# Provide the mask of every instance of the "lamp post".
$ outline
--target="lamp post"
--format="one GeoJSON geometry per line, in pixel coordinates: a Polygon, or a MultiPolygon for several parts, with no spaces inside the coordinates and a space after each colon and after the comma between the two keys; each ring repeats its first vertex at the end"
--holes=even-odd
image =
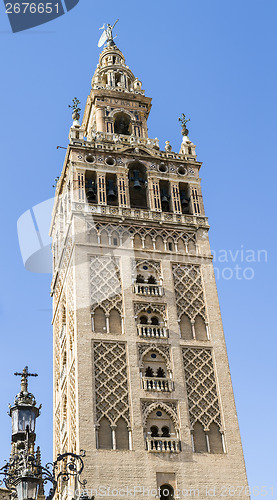
{"type": "Polygon", "coordinates": [[[57,460],[42,467],[40,460],[40,451],[38,447],[36,454],[34,450],[36,437],[35,430],[36,419],[39,415],[41,406],[37,408],[35,399],[32,393],[28,393],[28,376],[38,376],[28,372],[28,367],[25,367],[21,373],[14,373],[21,376],[21,391],[15,398],[14,404],[10,408],[9,414],[12,419],[12,451],[10,459],[0,470],[0,475],[4,476],[0,484],[4,483],[7,489],[11,492],[11,496],[20,500],[36,500],[40,487],[43,491],[43,486],[48,483],[51,483],[51,488],[45,500],[52,500],[56,491],[59,481],[69,481],[71,477],[75,477],[81,486],[84,488],[86,484],[85,480],[81,481],[80,476],[84,467],[83,458],[86,454],[82,449],[79,455],[74,453],[69,452],[58,455],[57,460]]]}

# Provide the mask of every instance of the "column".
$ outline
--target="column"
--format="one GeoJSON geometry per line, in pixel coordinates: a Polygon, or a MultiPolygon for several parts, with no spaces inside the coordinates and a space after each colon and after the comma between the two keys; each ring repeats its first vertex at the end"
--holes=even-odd
{"type": "Polygon", "coordinates": [[[129,207],[129,188],[128,177],[126,173],[119,173],[121,174],[117,174],[117,180],[118,194],[119,206],[122,207],[129,207]]]}
{"type": "Polygon", "coordinates": [[[182,212],[181,207],[180,196],[179,187],[179,183],[174,182],[170,182],[171,199],[172,203],[172,208],[173,212],[177,214],[181,214],[182,212]]]}
{"type": "Polygon", "coordinates": [[[97,173],[97,194],[98,204],[101,205],[106,205],[106,184],[105,173],[97,173]]]}
{"type": "Polygon", "coordinates": [[[149,182],[150,202],[150,209],[153,210],[157,212],[161,212],[161,205],[160,194],[159,181],[156,179],[151,179],[150,177],[149,182]]]}

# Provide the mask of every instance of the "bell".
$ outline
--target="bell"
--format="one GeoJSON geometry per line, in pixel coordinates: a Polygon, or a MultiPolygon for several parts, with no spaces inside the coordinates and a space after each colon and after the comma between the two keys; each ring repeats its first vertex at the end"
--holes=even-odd
{"type": "Polygon", "coordinates": [[[164,187],[161,191],[161,202],[163,210],[168,210],[169,208],[169,196],[166,189],[164,187]]]}
{"type": "Polygon", "coordinates": [[[189,203],[190,199],[189,201],[189,198],[186,197],[184,193],[181,193],[181,204],[183,208],[184,208],[188,207],[189,203]]]}
{"type": "Polygon", "coordinates": [[[139,189],[143,188],[142,187],[139,177],[139,172],[138,170],[134,170],[133,173],[134,177],[133,179],[134,181],[133,188],[138,190],[139,189]]]}
{"type": "Polygon", "coordinates": [[[87,180],[87,185],[86,194],[88,203],[95,202],[96,200],[96,192],[95,185],[94,181],[90,180],[88,182],[87,180]]]}
{"type": "Polygon", "coordinates": [[[110,201],[115,201],[116,199],[116,193],[114,189],[114,184],[113,180],[108,180],[107,193],[107,199],[110,201]]]}

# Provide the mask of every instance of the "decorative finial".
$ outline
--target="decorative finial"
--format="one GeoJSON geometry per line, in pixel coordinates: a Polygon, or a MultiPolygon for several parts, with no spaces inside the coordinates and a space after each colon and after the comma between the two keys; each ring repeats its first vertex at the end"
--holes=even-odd
{"type": "Polygon", "coordinates": [[[186,128],[186,124],[190,121],[190,119],[186,119],[186,116],[183,112],[181,116],[179,119],[180,123],[181,121],[182,129],[182,134],[183,136],[187,136],[189,132],[190,131],[186,128]]]}
{"type": "Polygon", "coordinates": [[[72,100],[73,105],[69,105],[67,106],[73,110],[72,117],[72,118],[74,121],[77,120],[77,122],[80,118],[80,114],[81,108],[79,106],[80,102],[75,96],[72,100]]]}
{"type": "Polygon", "coordinates": [[[106,41],[108,47],[113,46],[115,45],[114,40],[115,39],[117,35],[114,37],[112,31],[119,20],[120,19],[117,19],[113,26],[109,24],[108,23],[106,29],[105,26],[105,22],[101,28],[98,29],[103,30],[103,32],[100,38],[98,43],[98,47],[101,47],[106,41]]]}
{"type": "Polygon", "coordinates": [[[14,375],[19,376],[21,376],[21,392],[27,393],[28,391],[28,377],[31,376],[37,377],[39,375],[35,373],[33,374],[28,372],[28,366],[27,366],[21,371],[23,372],[15,372],[14,375]]]}

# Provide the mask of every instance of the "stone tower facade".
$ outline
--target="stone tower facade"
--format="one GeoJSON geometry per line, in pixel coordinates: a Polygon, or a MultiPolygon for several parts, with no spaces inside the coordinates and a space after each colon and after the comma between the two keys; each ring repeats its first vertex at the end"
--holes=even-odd
{"type": "MultiPolygon", "coordinates": [[[[97,500],[103,496],[123,496],[174,498],[193,496],[205,499],[208,495],[218,498],[235,488],[237,498],[249,498],[244,461],[223,332],[208,236],[209,225],[204,211],[199,174],[201,163],[197,160],[194,144],[189,140],[184,122],[181,150],[175,154],[167,140],[164,150],[160,149],[158,140],[148,137],[147,121],[151,106],[151,99],[145,96],[141,83],[126,65],[123,54],[112,42],[102,51],[92,82],[81,126],[79,122],[79,109],[75,110],[63,169],[57,185],[51,232],[53,239],[53,280],[52,284],[54,344],[54,453],[86,450],[85,474],[88,487],[97,500]]],[[[70,495],[65,487],[59,491],[60,499],[70,495]]]]}

